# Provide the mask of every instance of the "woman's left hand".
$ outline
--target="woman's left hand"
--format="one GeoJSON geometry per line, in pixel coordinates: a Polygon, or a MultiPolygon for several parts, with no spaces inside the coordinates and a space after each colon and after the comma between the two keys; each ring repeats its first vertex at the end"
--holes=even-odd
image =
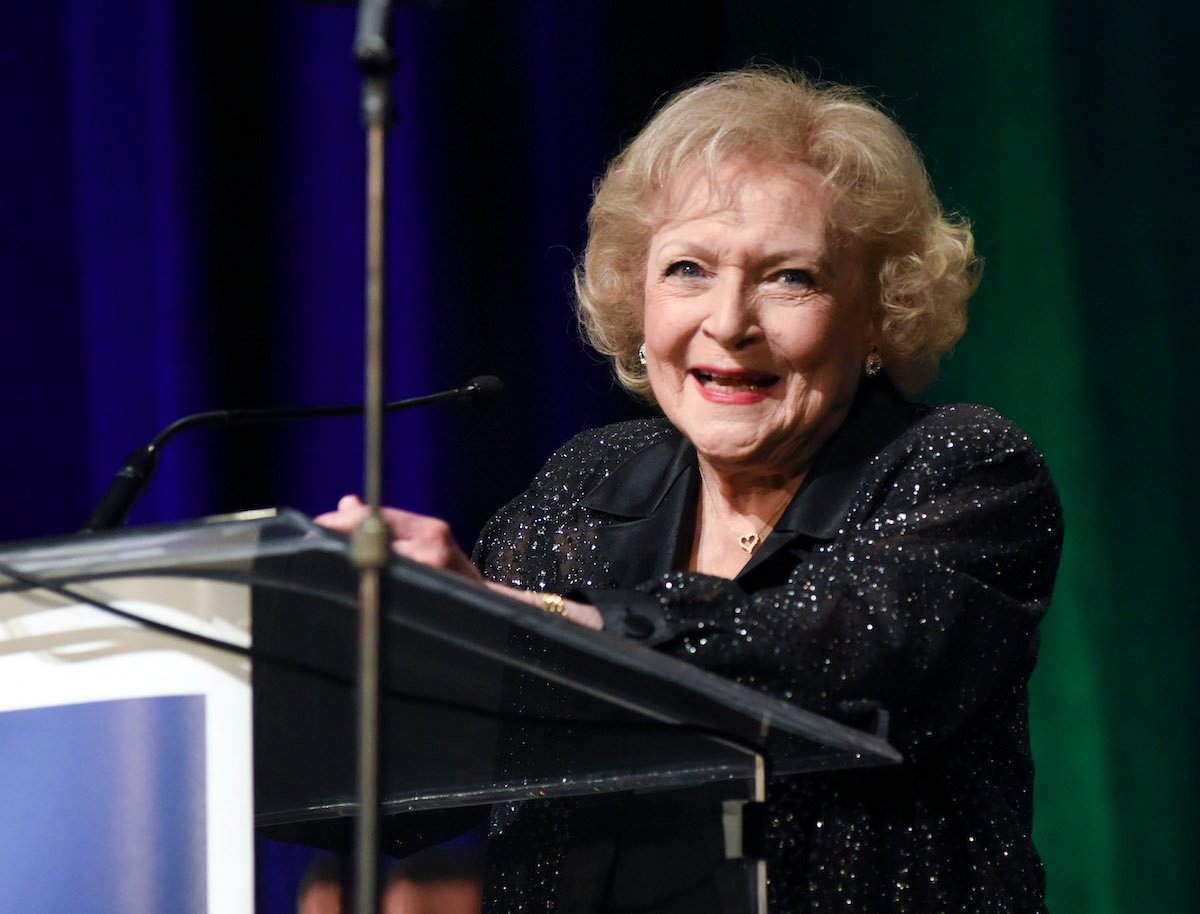
{"type": "MultiPolygon", "coordinates": [[[[381,517],[391,533],[391,548],[397,554],[426,565],[449,572],[536,607],[544,608],[544,601],[536,594],[485,580],[455,541],[448,524],[444,520],[389,507],[381,507],[381,517]]],[[[346,495],[340,499],[336,510],[316,516],[315,522],[334,530],[349,534],[359,527],[368,514],[369,508],[355,495],[346,495]]],[[[603,621],[598,611],[592,606],[564,599],[562,614],[572,622],[597,630],[603,628],[603,621]]]]}

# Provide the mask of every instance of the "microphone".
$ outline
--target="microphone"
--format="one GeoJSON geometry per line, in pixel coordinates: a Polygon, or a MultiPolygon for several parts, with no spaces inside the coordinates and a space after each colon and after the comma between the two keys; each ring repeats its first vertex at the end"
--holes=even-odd
{"type": "MultiPolygon", "coordinates": [[[[161,451],[166,442],[184,430],[203,425],[235,425],[299,419],[332,417],[362,414],[365,409],[361,404],[323,407],[271,408],[209,411],[189,415],[173,422],[161,431],[149,444],[134,451],[116,474],[81,532],[96,532],[114,529],[121,526],[157,468],[161,451]]],[[[481,405],[495,403],[504,393],[504,384],[497,376],[486,375],[473,378],[463,387],[386,403],[383,408],[386,413],[450,401],[462,400],[481,405]]]]}

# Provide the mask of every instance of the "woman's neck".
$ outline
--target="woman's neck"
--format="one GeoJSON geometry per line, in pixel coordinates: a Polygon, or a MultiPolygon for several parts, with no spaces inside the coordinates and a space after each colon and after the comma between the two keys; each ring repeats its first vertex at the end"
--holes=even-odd
{"type": "Polygon", "coordinates": [[[729,578],[735,577],[767,538],[803,480],[805,474],[755,474],[745,470],[732,474],[723,473],[701,459],[699,467],[701,479],[697,501],[695,528],[689,566],[692,570],[729,578]]]}

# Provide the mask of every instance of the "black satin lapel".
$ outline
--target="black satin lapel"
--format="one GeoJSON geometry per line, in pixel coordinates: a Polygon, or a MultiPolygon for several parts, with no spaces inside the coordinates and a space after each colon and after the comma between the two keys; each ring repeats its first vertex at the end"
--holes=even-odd
{"type": "Polygon", "coordinates": [[[644,581],[667,573],[677,566],[675,559],[685,532],[693,527],[686,515],[692,501],[689,495],[696,477],[694,473],[685,471],[676,477],[656,510],[647,517],[608,521],[596,530],[597,550],[612,572],[616,586],[633,586],[644,581]],[[672,548],[662,548],[668,543],[672,548]]]}
{"type": "Polygon", "coordinates": [[[582,499],[581,506],[624,518],[645,518],[656,512],[679,474],[694,460],[694,450],[677,432],[659,440],[635,454],[617,468],[582,499]]]}
{"type": "Polygon", "coordinates": [[[683,530],[691,531],[692,523],[686,512],[692,503],[689,497],[697,483],[694,448],[676,434],[659,441],[635,455],[619,467],[582,500],[582,506],[594,512],[597,518],[596,545],[599,557],[612,573],[611,586],[631,587],[673,569],[683,530]]]}

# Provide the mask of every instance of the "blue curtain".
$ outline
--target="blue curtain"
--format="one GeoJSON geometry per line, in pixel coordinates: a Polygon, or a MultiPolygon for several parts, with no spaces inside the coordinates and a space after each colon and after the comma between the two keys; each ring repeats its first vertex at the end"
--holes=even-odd
{"type": "MultiPolygon", "coordinates": [[[[985,400],[1018,419],[1045,449],[1067,504],[1068,549],[1033,691],[1039,842],[1047,859],[1052,910],[1187,910],[1200,887],[1189,853],[1197,838],[1196,652],[1200,642],[1187,566],[1195,552],[1194,401],[1196,159],[1200,157],[1193,63],[1198,14],[1163,0],[1140,5],[1023,0],[975,6],[932,0],[917,19],[895,3],[797,5],[786,0],[518,1],[503,4],[460,1],[397,10],[396,128],[389,134],[389,396],[427,393],[489,371],[505,378],[511,395],[498,410],[447,409],[389,419],[388,500],[448,517],[465,543],[497,505],[520,489],[550,450],[575,430],[642,411],[613,388],[606,367],[582,348],[569,309],[571,269],[580,250],[591,182],[663,94],[704,73],[765,58],[873,89],[916,136],[944,198],[975,218],[988,269],[967,336],[930,398],[985,400]]],[[[48,0],[11,9],[0,32],[1,291],[4,311],[0,537],[60,535],[78,528],[125,455],[178,415],[215,407],[350,403],[360,400],[364,157],[350,7],[269,0],[227,8],[146,0],[48,0]]],[[[296,426],[186,433],[171,445],[132,521],[166,521],[277,503],[316,513],[361,484],[361,424],[351,419],[296,426]]]]}

